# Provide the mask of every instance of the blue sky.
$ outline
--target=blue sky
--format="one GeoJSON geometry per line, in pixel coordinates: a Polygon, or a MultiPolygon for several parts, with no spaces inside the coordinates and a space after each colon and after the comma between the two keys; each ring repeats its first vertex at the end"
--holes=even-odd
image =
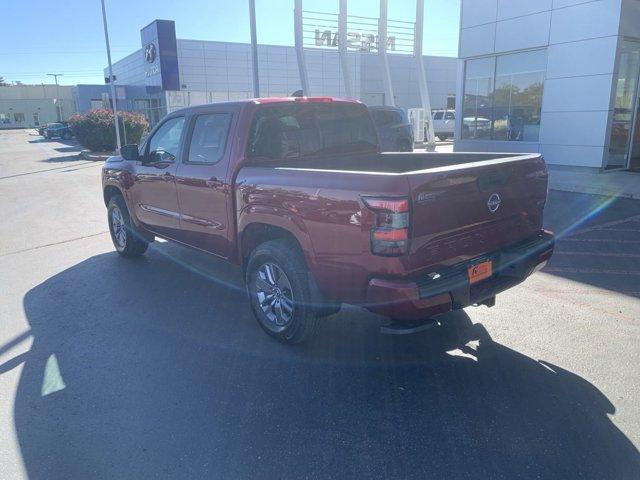
{"type": "MultiPolygon", "coordinates": [[[[18,2],[5,0],[0,17],[0,29],[3,39],[0,43],[0,75],[7,81],[21,81],[25,83],[52,83],[52,77],[47,77],[45,73],[63,73],[60,84],[104,83],[102,69],[107,63],[101,15],[100,0],[25,0],[18,2]]],[[[118,60],[140,47],[140,29],[155,19],[167,19],[176,21],[177,38],[243,42],[249,42],[248,13],[248,0],[106,0],[113,61],[118,60]]],[[[424,54],[457,56],[459,19],[459,0],[425,0],[424,54]]],[[[293,0],[256,0],[258,43],[293,45],[293,0]]],[[[415,13],[415,0],[389,0],[389,19],[412,21],[415,13]]],[[[372,17],[377,17],[379,0],[349,0],[349,14],[372,17]]],[[[337,12],[339,0],[303,0],[304,10],[337,12]]]]}

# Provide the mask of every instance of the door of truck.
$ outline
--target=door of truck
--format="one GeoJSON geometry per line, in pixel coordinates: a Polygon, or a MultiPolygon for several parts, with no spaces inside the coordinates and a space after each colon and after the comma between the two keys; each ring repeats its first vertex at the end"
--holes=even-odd
{"type": "Polygon", "coordinates": [[[137,218],[147,228],[153,232],[173,238],[179,230],[179,212],[175,181],[175,174],[177,167],[185,121],[185,116],[175,116],[167,119],[154,131],[146,143],[141,161],[136,162],[134,181],[130,191],[131,202],[137,218]]]}
{"type": "Polygon", "coordinates": [[[228,237],[230,220],[229,213],[232,191],[228,172],[231,153],[233,124],[237,115],[233,109],[213,108],[196,112],[190,117],[184,144],[185,148],[176,175],[176,184],[180,213],[180,232],[179,241],[225,258],[229,258],[230,244],[228,237]]]}

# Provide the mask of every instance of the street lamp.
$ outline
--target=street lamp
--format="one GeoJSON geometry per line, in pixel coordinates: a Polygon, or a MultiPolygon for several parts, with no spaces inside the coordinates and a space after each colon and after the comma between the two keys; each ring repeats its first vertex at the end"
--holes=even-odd
{"type": "Polygon", "coordinates": [[[63,117],[62,112],[62,105],[60,102],[58,76],[63,76],[63,74],[57,73],[50,73],[46,74],[49,76],[53,76],[55,80],[56,90],[56,106],[58,121],[61,122],[63,117]]]}
{"type": "Polygon", "coordinates": [[[250,25],[251,45],[252,66],[253,80],[253,96],[257,98],[260,96],[259,85],[258,58],[257,40],[256,27],[256,23],[255,0],[249,0],[250,25]]]}
{"type": "Polygon", "coordinates": [[[102,12],[106,47],[108,60],[109,76],[109,82],[111,87],[112,107],[114,116],[114,120],[116,136],[117,150],[119,151],[121,147],[119,128],[116,103],[116,93],[115,89],[110,50],[110,46],[108,33],[106,12],[105,5],[105,1],[101,0],[102,12]]]}

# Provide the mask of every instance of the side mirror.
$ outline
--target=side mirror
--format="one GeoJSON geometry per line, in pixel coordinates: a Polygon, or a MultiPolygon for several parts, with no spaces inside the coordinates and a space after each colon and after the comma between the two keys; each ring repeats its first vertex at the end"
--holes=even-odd
{"type": "Polygon", "coordinates": [[[175,160],[175,156],[168,152],[160,149],[149,152],[148,157],[148,163],[152,164],[169,163],[173,162],[175,160]]]}
{"type": "Polygon", "coordinates": [[[135,161],[139,160],[138,145],[134,144],[129,144],[121,147],[120,153],[123,159],[128,160],[135,161]]]}

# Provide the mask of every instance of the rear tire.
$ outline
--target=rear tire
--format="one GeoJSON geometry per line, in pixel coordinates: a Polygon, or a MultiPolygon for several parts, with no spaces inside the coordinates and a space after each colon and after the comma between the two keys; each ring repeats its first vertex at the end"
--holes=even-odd
{"type": "Polygon", "coordinates": [[[303,254],[293,241],[286,239],[277,239],[260,244],[250,255],[245,275],[245,281],[252,309],[258,323],[267,334],[285,344],[297,344],[307,339],[316,331],[319,319],[312,303],[312,295],[307,273],[308,269],[303,254]]]}
{"type": "Polygon", "coordinates": [[[131,219],[123,197],[120,195],[115,195],[110,200],[108,204],[108,221],[111,238],[117,252],[122,256],[128,258],[132,258],[140,256],[147,250],[148,244],[135,230],[132,225],[131,219]]]}

